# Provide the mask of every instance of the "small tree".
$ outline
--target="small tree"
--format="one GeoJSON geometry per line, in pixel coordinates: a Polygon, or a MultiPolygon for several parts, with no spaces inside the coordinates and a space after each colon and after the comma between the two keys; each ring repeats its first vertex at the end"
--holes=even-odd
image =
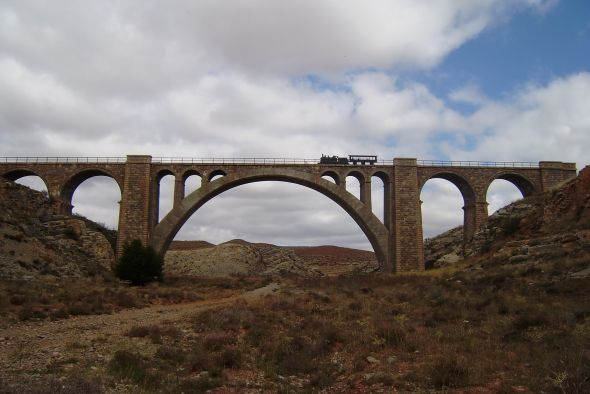
{"type": "Polygon", "coordinates": [[[148,282],[158,280],[162,280],[163,276],[162,270],[163,268],[163,258],[155,252],[152,247],[144,247],[140,240],[133,240],[130,244],[126,244],[121,257],[114,268],[115,275],[121,279],[129,281],[134,285],[142,285],[148,282]]]}

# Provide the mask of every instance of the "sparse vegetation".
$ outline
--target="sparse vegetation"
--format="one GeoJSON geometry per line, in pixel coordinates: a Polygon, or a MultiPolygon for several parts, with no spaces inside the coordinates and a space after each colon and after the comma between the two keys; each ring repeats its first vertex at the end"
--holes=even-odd
{"type": "Polygon", "coordinates": [[[268,282],[268,278],[255,278],[200,279],[198,283],[189,278],[169,278],[162,282],[151,283],[145,286],[131,287],[112,279],[98,277],[94,278],[48,279],[42,281],[0,281],[0,318],[5,322],[33,320],[58,320],[77,315],[86,315],[109,314],[125,309],[142,307],[153,304],[174,304],[201,300],[212,297],[229,296],[237,292],[259,287],[268,282]]]}
{"type": "Polygon", "coordinates": [[[163,278],[163,258],[160,256],[150,247],[143,246],[140,240],[134,240],[129,244],[125,245],[122,255],[114,268],[114,272],[118,278],[128,281],[134,285],[143,285],[149,282],[156,281],[161,281],[163,278]]]}
{"type": "MultiPolygon", "coordinates": [[[[333,393],[359,392],[590,393],[590,277],[576,274],[588,267],[589,233],[552,237],[549,246],[540,237],[525,243],[522,237],[539,226],[526,217],[517,222],[507,221],[490,231],[486,253],[452,265],[423,272],[396,276],[382,274],[316,278],[280,277],[281,290],[268,295],[220,300],[268,284],[270,278],[234,277],[216,279],[172,278],[132,287],[108,277],[47,281],[0,281],[0,323],[23,330],[38,326],[45,329],[59,323],[41,321],[63,319],[73,316],[112,313],[129,308],[203,300],[201,304],[128,311],[125,322],[119,321],[102,334],[103,324],[112,317],[101,316],[92,335],[83,323],[84,334],[72,339],[57,352],[37,354],[28,341],[19,340],[21,332],[8,339],[0,334],[0,346],[10,350],[2,361],[8,368],[5,392],[38,393],[43,387],[58,392],[191,392],[312,392],[333,393]],[[128,317],[136,312],[153,313],[139,322],[128,317]],[[32,355],[38,356],[30,365],[26,364],[32,355]],[[19,320],[34,321],[21,325],[19,320]]],[[[44,334],[27,339],[47,342],[44,334]]],[[[90,318],[77,318],[70,323],[89,322],[90,318]]]]}

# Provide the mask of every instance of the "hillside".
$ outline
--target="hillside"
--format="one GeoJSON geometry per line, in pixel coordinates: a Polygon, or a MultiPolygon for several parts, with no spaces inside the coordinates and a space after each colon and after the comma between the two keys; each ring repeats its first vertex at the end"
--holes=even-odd
{"type": "Polygon", "coordinates": [[[495,212],[475,235],[472,241],[463,248],[463,233],[461,227],[457,227],[429,240],[425,243],[425,258],[427,265],[434,267],[447,266],[467,257],[474,261],[484,261],[488,264],[516,263],[539,263],[564,259],[571,261],[579,261],[582,267],[585,261],[589,261],[590,243],[590,167],[586,167],[573,179],[559,187],[542,194],[519,200],[495,212]]]}
{"type": "Polygon", "coordinates": [[[61,277],[77,277],[92,276],[107,272],[114,260],[112,231],[101,228],[93,222],[81,217],[58,214],[45,194],[0,178],[0,279],[25,279],[40,278],[44,276],[61,277]]]}
{"type": "MultiPolygon", "coordinates": [[[[589,393],[590,389],[590,277],[585,274],[590,266],[588,240],[589,194],[588,170],[584,170],[576,180],[548,193],[517,202],[495,214],[465,249],[468,257],[439,269],[404,275],[386,274],[306,277],[287,275],[271,279],[236,276],[215,279],[193,278],[131,288],[117,282],[95,282],[90,293],[86,283],[73,285],[60,280],[48,288],[43,280],[32,286],[0,287],[0,345],[0,393],[118,393],[267,392],[354,393],[589,393]],[[64,309],[51,310],[53,304],[61,304],[64,309]]],[[[265,248],[272,250],[274,246],[238,240],[214,247],[199,243],[197,251],[248,248],[257,259],[265,248]]],[[[298,258],[354,253],[340,248],[291,248],[298,258]]],[[[461,240],[452,241],[454,230],[442,238],[449,249],[437,248],[443,255],[461,240]]]]}

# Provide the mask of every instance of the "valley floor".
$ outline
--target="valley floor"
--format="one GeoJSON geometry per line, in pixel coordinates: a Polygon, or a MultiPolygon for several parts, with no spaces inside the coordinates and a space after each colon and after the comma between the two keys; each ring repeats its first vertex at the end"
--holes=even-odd
{"type": "MultiPolygon", "coordinates": [[[[185,300],[153,299],[150,306],[121,308],[94,315],[29,317],[24,321],[11,320],[0,329],[0,393],[200,393],[290,393],[309,392],[338,393],[420,393],[443,392],[472,393],[586,393],[590,387],[590,277],[572,277],[568,263],[520,264],[493,266],[465,263],[457,267],[411,275],[391,275],[379,274],[318,279],[283,277],[270,284],[264,280],[229,279],[211,284],[207,296],[195,301],[185,282],[181,287],[185,300]]],[[[155,293],[161,296],[173,292],[163,284],[147,289],[133,288],[139,299],[155,293]]],[[[193,288],[205,287],[205,281],[193,280],[193,288]]]]}

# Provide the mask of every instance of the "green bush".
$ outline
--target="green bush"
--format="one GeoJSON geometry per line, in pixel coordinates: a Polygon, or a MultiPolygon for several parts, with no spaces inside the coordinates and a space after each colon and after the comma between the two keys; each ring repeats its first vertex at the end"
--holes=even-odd
{"type": "Polygon", "coordinates": [[[122,255],[114,269],[115,275],[121,279],[129,281],[134,285],[142,285],[151,281],[162,280],[163,276],[162,270],[163,268],[163,259],[150,247],[144,247],[140,240],[135,240],[125,246],[122,255]]]}

